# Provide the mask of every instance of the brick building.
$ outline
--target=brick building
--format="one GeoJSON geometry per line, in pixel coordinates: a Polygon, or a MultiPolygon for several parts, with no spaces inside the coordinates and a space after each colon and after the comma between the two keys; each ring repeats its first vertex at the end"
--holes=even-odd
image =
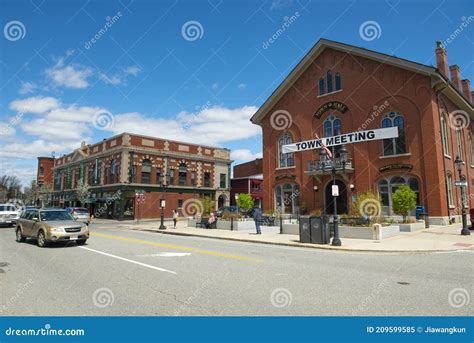
{"type": "Polygon", "coordinates": [[[231,180],[231,204],[236,205],[236,195],[242,193],[250,194],[254,200],[254,204],[259,207],[263,207],[263,192],[262,188],[263,178],[263,158],[258,158],[258,159],[237,165],[233,166],[233,176],[231,180]]]}
{"type": "Polygon", "coordinates": [[[229,205],[230,192],[230,150],[198,145],[126,133],[118,135],[94,144],[87,145],[83,143],[80,147],[71,153],[53,160],[54,166],[49,165],[43,158],[39,158],[38,173],[38,180],[40,180],[40,168],[44,168],[44,173],[53,175],[54,190],[52,198],[54,207],[80,206],[76,190],[79,180],[83,180],[88,185],[90,197],[85,203],[91,212],[103,217],[110,217],[118,219],[147,218],[158,218],[160,214],[160,198],[165,200],[165,217],[170,218],[173,209],[178,209],[183,216],[190,215],[183,207],[188,199],[208,197],[214,200],[217,206],[229,205]],[[136,200],[136,193],[145,193],[145,203],[138,205],[136,200]]]}
{"type": "MultiPolygon", "coordinates": [[[[340,191],[338,201],[340,213],[348,212],[358,193],[369,190],[379,194],[382,200],[382,214],[393,215],[392,195],[401,184],[409,185],[417,194],[417,203],[426,207],[432,224],[445,224],[452,220],[459,220],[461,208],[461,190],[453,183],[460,178],[453,162],[458,154],[465,162],[462,178],[468,182],[466,203],[468,207],[474,207],[474,162],[472,137],[474,122],[473,95],[469,80],[461,80],[459,69],[456,65],[448,66],[446,49],[438,42],[435,52],[437,66],[433,67],[342,43],[321,39],[309,52],[250,120],[263,128],[263,168],[264,210],[269,211],[280,209],[285,213],[298,213],[315,210],[332,213],[331,176],[321,172],[320,160],[325,158],[319,149],[285,154],[280,151],[282,145],[315,138],[315,134],[325,137],[362,130],[398,126],[399,138],[346,145],[349,159],[345,169],[338,168],[337,181],[340,191]]],[[[341,147],[332,147],[336,161],[341,147]]]]}

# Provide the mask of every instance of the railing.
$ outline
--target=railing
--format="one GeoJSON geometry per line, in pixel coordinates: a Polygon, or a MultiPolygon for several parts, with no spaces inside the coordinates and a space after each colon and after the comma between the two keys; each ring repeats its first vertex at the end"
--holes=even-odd
{"type": "Polygon", "coordinates": [[[345,166],[341,158],[335,158],[334,159],[320,160],[312,161],[308,162],[308,171],[311,172],[322,172],[320,173],[326,172],[326,173],[331,171],[334,164],[336,171],[340,171],[344,170],[349,171],[353,170],[352,160],[345,160],[345,166]]]}

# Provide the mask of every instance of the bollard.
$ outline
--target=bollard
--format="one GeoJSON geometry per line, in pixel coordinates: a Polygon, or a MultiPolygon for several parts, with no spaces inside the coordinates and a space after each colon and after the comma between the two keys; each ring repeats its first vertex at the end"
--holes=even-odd
{"type": "Polygon", "coordinates": [[[233,218],[231,215],[231,225],[230,230],[233,231],[233,218]]]}
{"type": "Polygon", "coordinates": [[[373,227],[373,240],[380,240],[382,239],[381,234],[381,224],[374,224],[373,227]]]}

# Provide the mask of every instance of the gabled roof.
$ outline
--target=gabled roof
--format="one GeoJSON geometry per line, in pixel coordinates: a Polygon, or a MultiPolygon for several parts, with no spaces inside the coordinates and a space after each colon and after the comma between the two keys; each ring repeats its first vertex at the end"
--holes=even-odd
{"type": "Polygon", "coordinates": [[[414,72],[420,74],[430,76],[436,80],[431,84],[445,83],[450,90],[449,95],[457,94],[460,98],[458,99],[472,111],[473,107],[460,91],[455,88],[449,81],[449,80],[440,73],[437,68],[382,53],[367,49],[325,39],[320,39],[294,68],[287,77],[278,87],[252,117],[250,120],[255,124],[259,124],[264,117],[268,112],[283,96],[307,69],[319,56],[326,48],[329,48],[349,54],[366,58],[414,72]]]}

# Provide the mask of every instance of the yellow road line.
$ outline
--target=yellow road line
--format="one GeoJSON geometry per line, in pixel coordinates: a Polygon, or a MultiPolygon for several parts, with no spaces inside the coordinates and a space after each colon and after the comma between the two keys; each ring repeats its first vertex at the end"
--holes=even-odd
{"type": "Polygon", "coordinates": [[[91,232],[91,235],[99,237],[112,239],[124,241],[134,243],[143,244],[165,248],[202,254],[220,257],[237,260],[252,262],[261,262],[261,260],[249,257],[230,254],[213,251],[206,250],[195,248],[180,246],[169,244],[155,242],[139,239],[125,237],[107,234],[95,232],[91,232]]]}

